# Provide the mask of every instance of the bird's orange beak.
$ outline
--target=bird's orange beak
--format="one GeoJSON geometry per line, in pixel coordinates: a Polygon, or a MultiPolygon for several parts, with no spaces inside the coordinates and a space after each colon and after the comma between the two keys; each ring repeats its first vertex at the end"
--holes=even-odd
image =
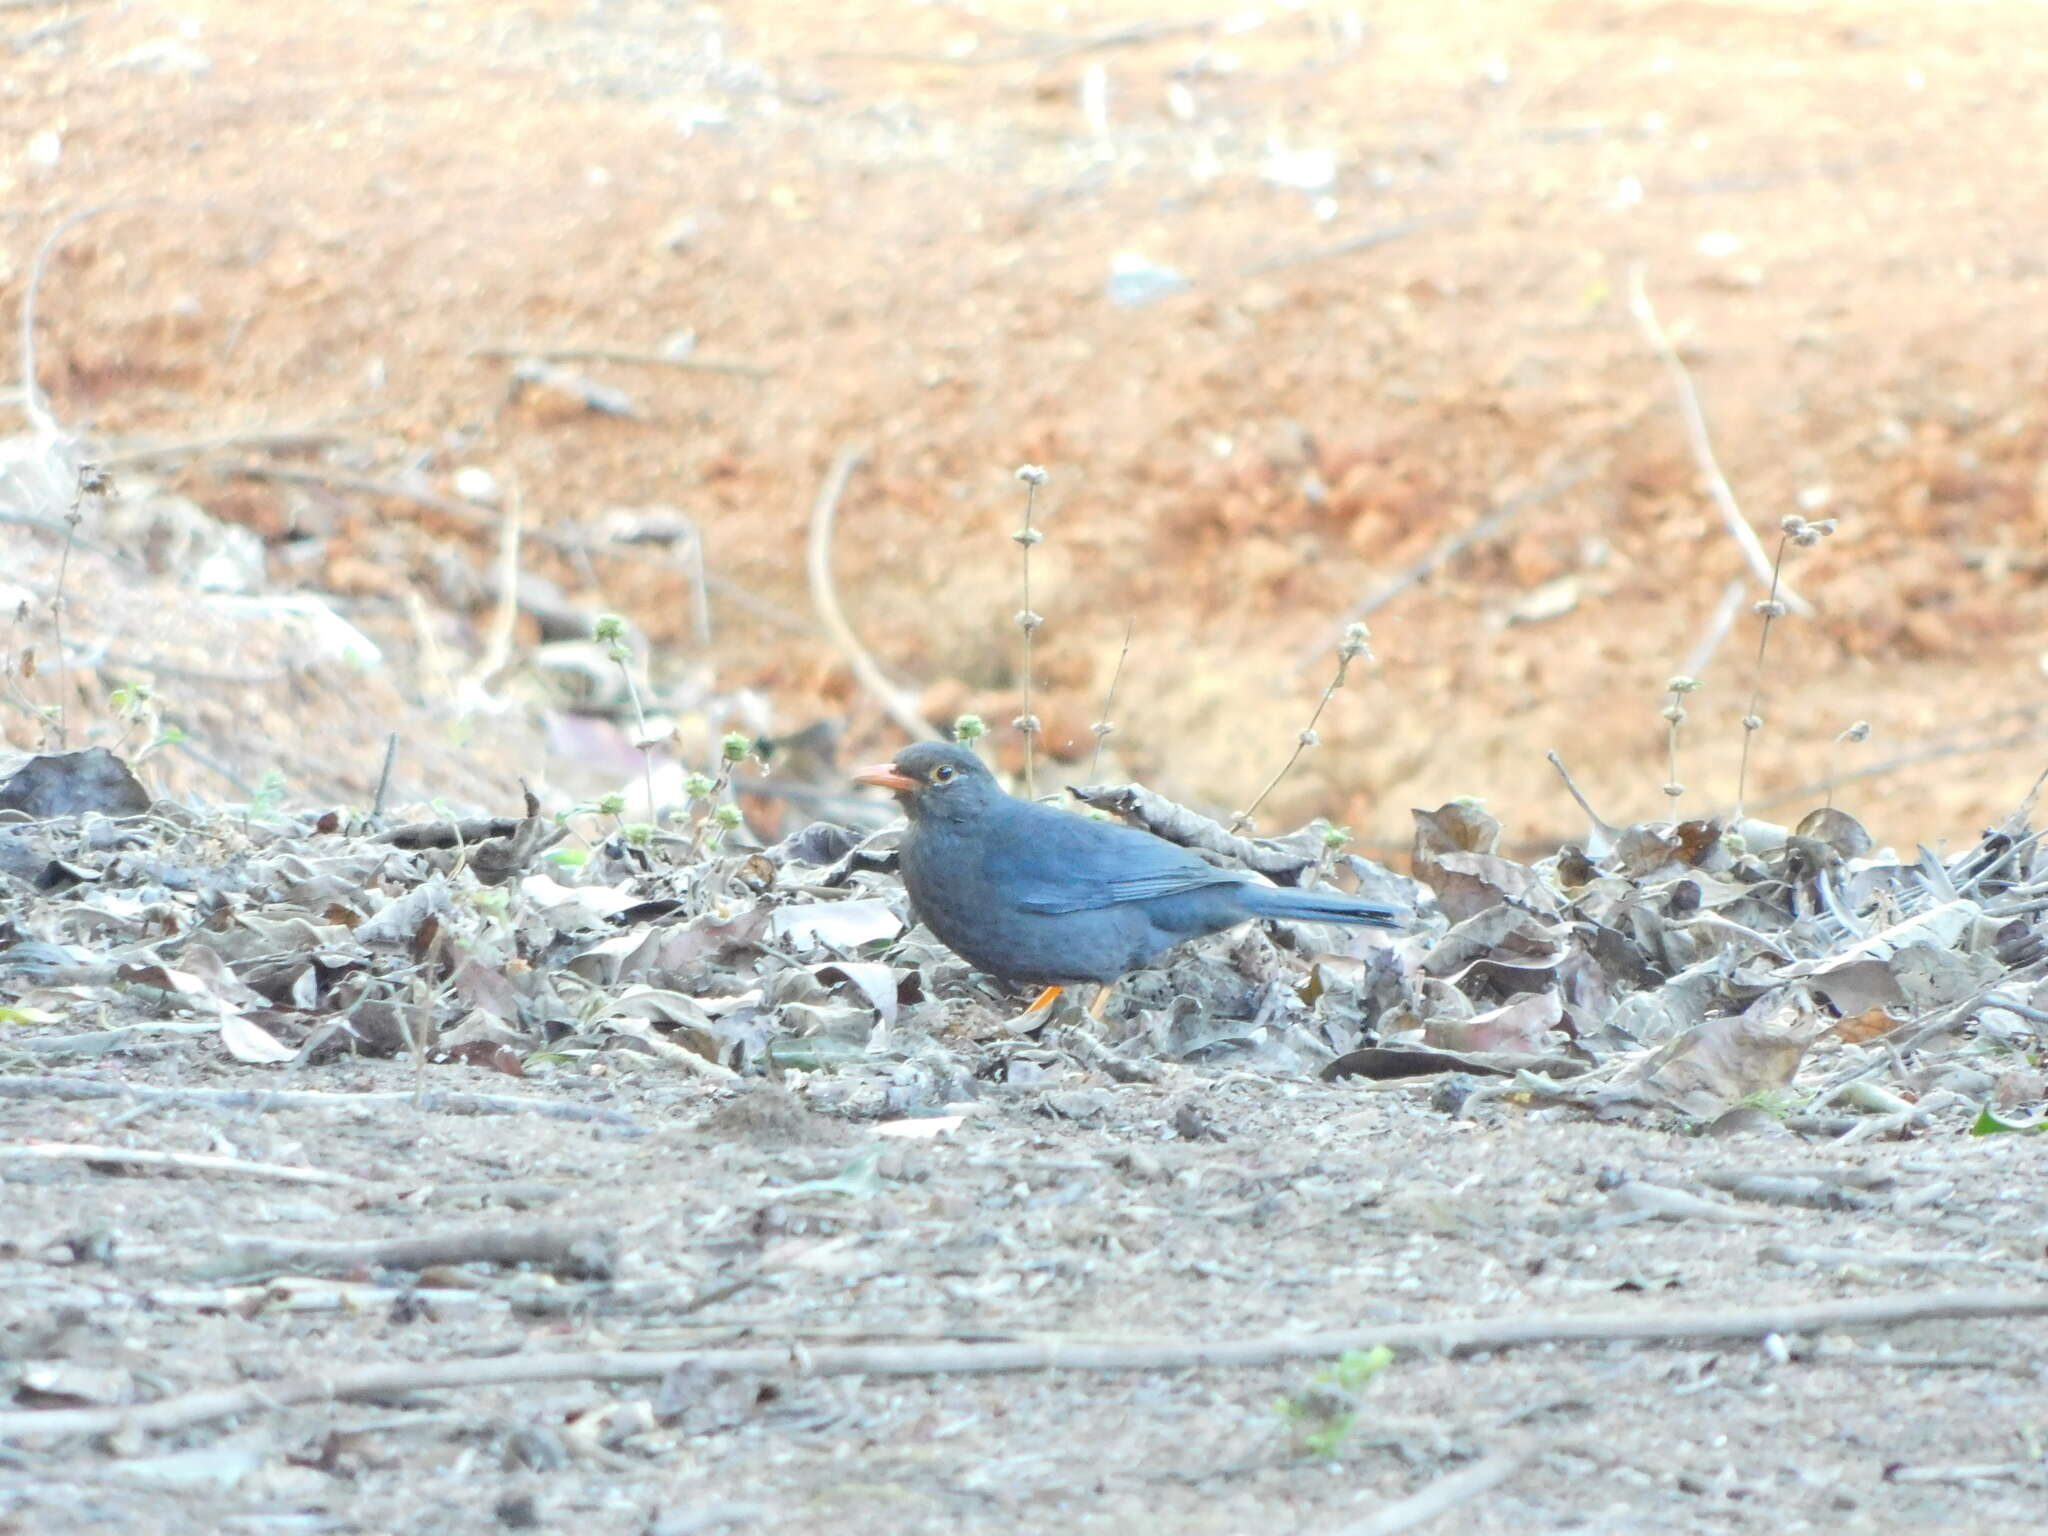
{"type": "Polygon", "coordinates": [[[855,782],[877,786],[898,792],[910,792],[920,787],[917,781],[897,771],[893,762],[873,765],[856,770],[851,776],[855,782]]]}

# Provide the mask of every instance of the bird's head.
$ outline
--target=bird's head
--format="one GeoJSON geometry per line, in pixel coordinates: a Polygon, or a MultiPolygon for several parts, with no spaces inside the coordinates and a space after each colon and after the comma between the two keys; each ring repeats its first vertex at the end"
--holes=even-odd
{"type": "Polygon", "coordinates": [[[891,762],[860,769],[853,776],[855,781],[892,790],[911,819],[966,820],[979,813],[1003,793],[985,765],[966,746],[943,742],[921,742],[902,749],[891,762]]]}

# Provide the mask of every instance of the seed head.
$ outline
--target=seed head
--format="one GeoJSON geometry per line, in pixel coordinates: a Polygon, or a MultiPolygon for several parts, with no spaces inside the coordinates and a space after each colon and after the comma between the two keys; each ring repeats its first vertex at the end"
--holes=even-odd
{"type": "Polygon", "coordinates": [[[602,614],[596,619],[593,626],[593,638],[600,642],[623,642],[626,632],[625,620],[617,614],[602,614]]]}
{"type": "Polygon", "coordinates": [[[1018,467],[1014,474],[1019,481],[1035,487],[1041,486],[1046,483],[1049,477],[1047,472],[1043,467],[1028,463],[1018,467]]]}
{"type": "Polygon", "coordinates": [[[749,737],[739,732],[730,732],[723,736],[721,742],[721,752],[722,760],[727,763],[736,764],[744,760],[752,750],[752,743],[749,737]]]}
{"type": "Polygon", "coordinates": [[[730,804],[722,804],[713,811],[713,819],[719,826],[728,830],[736,829],[742,823],[743,815],[738,806],[730,804]]]}
{"type": "Polygon", "coordinates": [[[964,744],[970,744],[986,735],[988,729],[983,719],[975,714],[961,714],[954,723],[952,735],[955,741],[964,744]]]}
{"type": "Polygon", "coordinates": [[[1754,611],[1760,616],[1766,619],[1775,619],[1783,617],[1789,612],[1788,604],[1779,599],[1765,599],[1754,604],[1754,611]]]}
{"type": "Polygon", "coordinates": [[[687,796],[693,800],[709,798],[716,790],[717,785],[710,776],[700,773],[692,773],[684,780],[684,789],[687,796]]]}

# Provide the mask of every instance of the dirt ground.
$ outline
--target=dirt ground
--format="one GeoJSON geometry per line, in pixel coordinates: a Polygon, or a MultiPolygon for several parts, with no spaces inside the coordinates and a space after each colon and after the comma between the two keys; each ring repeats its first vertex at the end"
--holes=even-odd
{"type": "MultiPolygon", "coordinates": [[[[1535,1118],[1446,1120],[1418,1089],[1358,1096],[1316,1085],[1209,1076],[1169,1088],[996,1090],[966,1126],[934,1141],[889,1142],[799,1109],[711,1109],[721,1095],[648,1075],[595,1102],[632,1115],[634,1130],[514,1117],[419,1116],[357,1109],[146,1115],[149,1142],[349,1172],[375,1182],[367,1192],[9,1167],[9,1352],[192,1386],[282,1377],[372,1361],[433,1361],[541,1350],[1186,1337],[1223,1341],[1452,1315],[1748,1307],[1983,1282],[2037,1290],[2048,1273],[2038,1139],[2013,1136],[1815,1153],[1791,1139],[1724,1143],[1535,1118]],[[619,1288],[445,1274],[421,1283],[226,1287],[192,1278],[226,1236],[381,1238],[519,1221],[523,1210],[616,1233],[619,1288]],[[1641,1221],[1601,1191],[1619,1176],[1683,1186],[1716,1169],[1813,1171],[1840,1182],[1844,1211],[1735,1206],[1725,1223],[1641,1221]],[[842,1173],[866,1147],[887,1149],[862,1193],[794,1189],[842,1173]],[[1900,1274],[1881,1254],[1946,1250],[1954,1261],[1900,1274]],[[1773,1261],[1776,1248],[1837,1251],[1822,1263],[1773,1261]],[[30,1262],[61,1244],[99,1259],[30,1262]],[[753,1283],[724,1301],[696,1305],[740,1275],[753,1283]]],[[[694,1514],[789,1531],[1343,1531],[1382,1502],[1501,1446],[1528,1442],[1536,1459],[1442,1528],[1477,1531],[1990,1529],[2032,1518],[2044,1486],[2046,1324],[2006,1319],[1730,1344],[1544,1346],[1459,1359],[1403,1358],[1379,1379],[1335,1453],[1308,1455],[1281,1401],[1312,1398],[1319,1367],[922,1377],[734,1378],[683,1384],[680,1420],[655,1422],[656,1389],[583,1382],[312,1406],[173,1436],[123,1464],[86,1451],[0,1465],[0,1518],[20,1532],[262,1529],[468,1531],[515,1523],[498,1511],[530,1497],[541,1529],[637,1530],[694,1514]]],[[[105,1139],[105,1107],[0,1106],[8,1137],[105,1139]]],[[[410,1071],[361,1069],[318,1080],[331,1090],[405,1089],[410,1071]]]]}
{"type": "MultiPolygon", "coordinates": [[[[1169,793],[1231,808],[1267,777],[1313,706],[1345,615],[1497,507],[1549,491],[1372,614],[1380,665],[1333,705],[1268,824],[1324,810],[1372,843],[1405,843],[1408,807],[1476,793],[1532,839],[1576,826],[1541,754],[1562,747],[1611,821],[1653,813],[1665,778],[1661,684],[1688,666],[1705,676],[1680,766],[1692,810],[1730,803],[1752,672],[1753,618],[1695,661],[1742,557],[1701,488],[1666,375],[1627,309],[1633,265],[1692,370],[1727,477],[1767,541],[1784,512],[1839,516],[1841,532],[1789,571],[1819,613],[1773,640],[1751,798],[1941,747],[1969,748],[1859,784],[1848,798],[1887,839],[1952,841],[2008,809],[2038,770],[2048,585],[2041,303],[2043,40],[2034,6],[1487,4],[1423,16],[1398,6],[897,5],[353,4],[301,9],[142,3],[10,9],[0,101],[0,299],[19,300],[36,246],[62,216],[110,203],[55,249],[37,320],[44,376],[61,419],[129,445],[316,425],[345,436],[312,462],[452,497],[464,466],[522,492],[529,564],[590,607],[621,610],[662,642],[657,668],[761,699],[778,728],[845,713],[851,754],[894,737],[814,621],[800,561],[814,490],[838,446],[866,450],[838,513],[837,586],[858,631],[932,716],[1015,713],[1017,463],[1050,467],[1035,580],[1040,708],[1056,746],[1083,753],[1128,621],[1137,628],[1117,707],[1124,766],[1169,793]],[[477,348],[537,340],[654,353],[679,333],[763,376],[585,361],[559,365],[629,397],[636,418],[597,414],[477,348]],[[715,586],[708,659],[675,561],[634,550],[570,559],[542,536],[658,505],[694,520],[715,586]],[[1110,301],[1118,257],[1174,268],[1187,290],[1138,308],[1110,301]],[[1874,730],[1863,748],[1831,746],[1856,718],[1874,730]]],[[[483,647],[492,536],[403,500],[221,474],[248,446],[136,465],[269,540],[273,579],[341,595],[350,618],[392,645],[414,695],[483,647]]],[[[308,794],[363,796],[381,761],[382,714],[341,709],[313,751],[272,731],[273,756],[308,794]]],[[[489,715],[467,726],[475,775],[533,772],[529,736],[489,715]]],[[[162,676],[196,716],[218,687],[162,676]]],[[[437,763],[423,794],[468,788],[437,763]]]]}
{"type": "MultiPolygon", "coordinates": [[[[491,642],[499,512],[466,502],[481,470],[523,508],[521,562],[579,611],[627,614],[684,741],[844,716],[846,762],[901,739],[818,622],[803,570],[815,494],[837,451],[864,452],[837,510],[836,592],[876,658],[933,719],[1017,709],[1017,464],[1048,466],[1035,559],[1039,709],[1074,778],[1129,623],[1112,770],[1226,810],[1270,777],[1316,702],[1341,625],[1369,599],[1378,664],[1333,701],[1264,824],[1329,813],[1376,850],[1406,845],[1411,808],[1479,794],[1527,845],[1581,830],[1542,756],[1554,747],[1613,821],[1660,811],[1667,676],[1702,674],[1679,769],[1693,815],[1732,801],[1757,629],[1713,619],[1745,561],[1704,489],[1668,373],[1628,308],[1636,269],[1695,383],[1723,469],[1769,548],[1782,513],[1841,519],[1786,575],[1815,612],[1772,633],[1751,807],[1838,772],[1886,768],[1838,793],[1886,843],[1968,844],[2042,769],[2048,639],[2048,348],[2042,344],[2048,48],[2035,4],[1268,5],[357,3],[309,6],[0,4],[0,303],[22,302],[38,246],[65,217],[35,312],[39,375],[60,421],[103,442],[130,494],[177,493],[260,540],[265,589],[317,592],[385,652],[381,672],[292,671],[192,587],[190,543],[75,565],[76,640],[103,662],[62,685],[112,741],[107,661],[154,682],[189,740],[150,759],[157,788],[220,799],[280,769],[294,801],[368,801],[394,725],[407,736],[396,799],[487,805],[594,777],[532,662],[547,621],[530,604],[487,691],[464,688],[491,642]],[[708,646],[676,547],[607,544],[622,511],[696,530],[711,590],[708,646]],[[640,355],[560,360],[566,378],[516,381],[519,357],[549,345],[640,355]]],[[[0,1098],[5,1141],[130,1142],[336,1171],[364,1189],[19,1161],[0,1168],[0,1356],[52,1366],[47,1405],[527,1350],[1162,1337],[1227,1340],[1450,1317],[1786,1305],[2048,1278],[2042,1137],[1954,1135],[1816,1148],[1783,1131],[1720,1142],[1519,1107],[1455,1119],[1418,1087],[1385,1091],[1176,1067],[1151,1084],[1015,1072],[945,1136],[891,1141],[814,1090],[809,1110],[656,1071],[528,1084],[447,1068],[433,1086],[560,1097],[631,1123],[341,1108],[215,1109],[0,1098]],[[195,1278],[227,1234],[366,1239],[546,1217],[610,1233],[621,1287],[473,1270],[296,1290],[195,1278]],[[1645,1220],[1616,1191],[1735,1170],[1808,1172],[1847,1192],[1832,1210],[1728,1204],[1725,1219],[1645,1220]]],[[[1395,1362],[1342,1433],[1307,1447],[1321,1366],[923,1376],[742,1376],[663,1387],[587,1381],[305,1405],[115,1446],[0,1447],[0,1531],[935,1530],[1334,1531],[1503,1447],[1530,1459],[1440,1530],[1981,1530],[2036,1519],[2048,1473],[2048,1326],[2034,1317],[1704,1343],[1567,1344],[1395,1362]]],[[[135,1083],[232,1089],[275,1080],[175,1040],[122,1060],[135,1083]]],[[[0,524],[0,581],[48,593],[55,545],[0,524]]],[[[301,1089],[402,1090],[412,1072],[389,1062],[308,1071],[301,1089]]],[[[7,708],[6,741],[34,745],[34,713],[7,708]]]]}

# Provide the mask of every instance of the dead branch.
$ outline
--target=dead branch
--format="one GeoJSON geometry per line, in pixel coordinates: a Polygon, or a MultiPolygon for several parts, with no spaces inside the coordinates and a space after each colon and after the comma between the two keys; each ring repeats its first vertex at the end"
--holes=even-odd
{"type": "Polygon", "coordinates": [[[80,1162],[195,1172],[220,1173],[297,1183],[336,1186],[356,1186],[360,1181],[349,1175],[324,1169],[250,1161],[218,1155],[143,1149],[130,1149],[70,1143],[32,1143],[20,1146],[0,1147],[0,1161],[80,1162]]]}
{"type": "Polygon", "coordinates": [[[861,450],[843,446],[835,455],[821,483],[812,507],[806,567],[812,600],[820,620],[864,690],[880,705],[891,720],[915,741],[939,738],[943,733],[924,720],[916,706],[888,680],[852,628],[838,602],[831,575],[831,545],[838,507],[851,474],[865,460],[861,450]]]}
{"type": "Polygon", "coordinates": [[[469,349],[468,356],[482,358],[536,358],[549,361],[593,361],[635,366],[650,366],[763,379],[773,376],[774,368],[740,360],[700,357],[693,354],[670,355],[662,352],[595,344],[558,343],[512,341],[477,345],[469,349]]]}
{"type": "MultiPolygon", "coordinates": [[[[1490,539],[1521,513],[1549,502],[1571,490],[1590,476],[1592,465],[1578,461],[1552,475],[1548,480],[1506,499],[1469,528],[1448,537],[1399,574],[1387,581],[1339,618],[1338,627],[1365,620],[1400,595],[1428,578],[1440,567],[1470,547],[1490,539]]],[[[1328,654],[1328,642],[1320,640],[1297,655],[1291,667],[1295,672],[1328,654]]]]}
{"type": "Polygon", "coordinates": [[[96,460],[104,469],[201,457],[229,449],[244,448],[273,451],[290,451],[328,446],[349,440],[352,434],[331,428],[308,427],[230,431],[196,438],[150,443],[138,443],[109,451],[96,460]]]}
{"type": "Polygon", "coordinates": [[[1750,809],[1754,811],[1805,800],[1848,784],[1883,777],[1926,763],[1955,757],[1982,755],[2035,744],[2048,738],[2048,725],[2035,725],[2006,735],[1961,742],[1939,743],[1909,751],[1861,769],[1832,775],[1751,802],[1750,809]]]}
{"type": "MultiPolygon", "coordinates": [[[[1711,497],[1758,584],[1770,590],[1774,582],[1773,562],[1739,505],[1715,455],[1701,404],[1688,369],[1662,326],[1648,297],[1642,263],[1635,263],[1628,271],[1629,307],[1649,343],[1671,377],[1691,451],[1711,497]]],[[[1789,608],[1805,617],[1814,610],[1780,578],[1776,578],[1776,594],[1789,608]]]]}
{"type": "Polygon", "coordinates": [[[2003,1319],[2048,1315],[2048,1290],[1902,1294],[1718,1311],[1613,1312],[1568,1316],[1518,1316],[1405,1324],[1253,1340],[1208,1341],[1188,1339],[1103,1343],[1052,1338],[1004,1344],[921,1344],[804,1348],[791,1344],[719,1350],[540,1352],[433,1363],[399,1362],[185,1393],[149,1404],[109,1408],[0,1411],[0,1442],[173,1430],[228,1417],[246,1417],[309,1402],[386,1397],[420,1391],[561,1381],[658,1381],[685,1367],[728,1373],[915,1376],[1056,1370],[1115,1372],[1253,1368],[1295,1361],[1327,1359],[1375,1347],[1456,1355],[1549,1343],[1742,1339],[1859,1327],[1885,1327],[1936,1319],[2003,1319]]]}
{"type": "Polygon", "coordinates": [[[1312,827],[1278,839],[1252,839],[1233,833],[1215,821],[1135,783],[1119,786],[1068,786],[1068,793],[1085,805],[1108,812],[1176,844],[1213,855],[1259,873],[1283,885],[1298,885],[1303,871],[1316,863],[1321,850],[1320,833],[1312,827]]]}
{"type": "Polygon", "coordinates": [[[638,1123],[620,1111],[553,1100],[459,1092],[431,1092],[419,1097],[411,1092],[342,1093],[298,1090],[222,1090],[150,1088],[102,1080],[28,1076],[0,1076],[0,1099],[127,1099],[139,1104],[232,1109],[265,1112],[283,1109],[333,1109],[360,1106],[409,1105],[425,1111],[454,1114],[533,1114],[548,1118],[609,1125],[639,1131],[638,1123]]]}
{"type": "Polygon", "coordinates": [[[339,1241],[242,1236],[224,1237],[229,1252],[223,1259],[205,1267],[210,1272],[243,1272],[255,1268],[283,1268],[299,1271],[348,1273],[380,1268],[418,1271],[441,1265],[488,1264],[538,1264],[557,1268],[579,1279],[605,1279],[616,1265],[616,1241],[607,1231],[587,1225],[546,1224],[520,1227],[492,1228],[382,1240],[339,1241]]]}
{"type": "Polygon", "coordinates": [[[1366,1520],[1341,1527],[1335,1536],[1393,1536],[1420,1526],[1484,1494],[1514,1475],[1532,1457],[1529,1448],[1498,1451],[1430,1482],[1415,1493],[1383,1506],[1366,1520]]]}

